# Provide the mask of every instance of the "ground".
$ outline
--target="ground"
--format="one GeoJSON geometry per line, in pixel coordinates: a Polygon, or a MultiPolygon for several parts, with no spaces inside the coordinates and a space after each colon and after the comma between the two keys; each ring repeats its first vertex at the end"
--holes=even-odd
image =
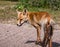
{"type": "MultiPolygon", "coordinates": [[[[16,26],[18,25],[6,24],[0,24],[0,47],[40,47],[40,45],[36,45],[35,43],[36,39],[36,29],[30,25],[26,23],[27,24],[25,24],[20,27],[16,26]]],[[[57,25],[55,25],[54,29],[55,27],[54,32],[52,39],[53,40],[52,44],[53,42],[53,47],[60,47],[60,29],[59,31],[60,27],[57,25]]],[[[41,37],[42,39],[43,35],[41,35],[41,37]]],[[[41,33],[43,33],[42,31],[41,33]]]]}

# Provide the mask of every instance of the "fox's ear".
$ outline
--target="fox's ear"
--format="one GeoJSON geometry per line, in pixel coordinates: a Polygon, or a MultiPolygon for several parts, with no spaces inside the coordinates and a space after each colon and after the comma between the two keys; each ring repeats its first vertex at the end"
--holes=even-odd
{"type": "Polygon", "coordinates": [[[26,7],[23,11],[24,16],[26,13],[27,15],[27,11],[26,7]]]}

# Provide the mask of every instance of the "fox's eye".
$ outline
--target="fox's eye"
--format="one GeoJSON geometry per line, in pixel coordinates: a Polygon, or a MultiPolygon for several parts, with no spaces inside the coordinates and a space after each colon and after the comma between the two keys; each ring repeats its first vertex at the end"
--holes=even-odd
{"type": "Polygon", "coordinates": [[[24,19],[19,19],[22,20],[24,19]]]}
{"type": "Polygon", "coordinates": [[[22,14],[25,15],[25,13],[22,14]]]}

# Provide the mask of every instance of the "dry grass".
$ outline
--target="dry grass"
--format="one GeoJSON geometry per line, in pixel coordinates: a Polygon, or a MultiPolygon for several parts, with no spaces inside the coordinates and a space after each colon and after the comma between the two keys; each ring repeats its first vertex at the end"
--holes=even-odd
{"type": "Polygon", "coordinates": [[[17,15],[15,10],[14,7],[17,3],[17,2],[5,1],[0,1],[0,23],[15,23],[17,15]]]}

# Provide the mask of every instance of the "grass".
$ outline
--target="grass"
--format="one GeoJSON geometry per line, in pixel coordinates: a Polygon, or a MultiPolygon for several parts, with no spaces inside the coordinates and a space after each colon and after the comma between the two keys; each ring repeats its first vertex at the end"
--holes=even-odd
{"type": "MultiPolygon", "coordinates": [[[[17,15],[16,10],[17,9],[14,9],[15,6],[18,2],[4,1],[0,1],[0,23],[10,23],[8,24],[13,23],[11,24],[16,24],[17,15]]],[[[52,14],[53,19],[58,23],[59,21],[60,23],[60,11],[55,11],[50,9],[44,8],[40,8],[32,7],[28,7],[28,11],[34,11],[32,12],[37,11],[35,12],[40,11],[45,11],[51,14],[52,14]]]]}

